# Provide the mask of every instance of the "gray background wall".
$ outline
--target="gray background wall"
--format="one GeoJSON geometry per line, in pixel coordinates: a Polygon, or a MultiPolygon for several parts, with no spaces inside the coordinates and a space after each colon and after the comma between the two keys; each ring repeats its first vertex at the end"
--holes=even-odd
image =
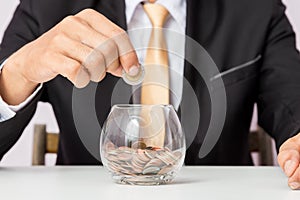
{"type": "MultiPolygon", "coordinates": [[[[0,166],[31,166],[32,142],[33,124],[38,123],[43,123],[47,124],[47,130],[53,132],[57,132],[59,131],[50,105],[44,103],[40,103],[38,107],[37,111],[34,117],[30,123],[25,130],[23,135],[17,143],[6,155],[1,162],[0,166]]],[[[19,2],[18,0],[0,0],[0,40],[2,39],[3,33],[7,26],[10,20],[15,9],[19,2]]],[[[284,0],[287,7],[287,14],[296,32],[297,38],[297,44],[299,50],[300,48],[300,11],[299,13],[300,5],[300,0],[284,0]]],[[[47,157],[46,162],[50,165],[54,164],[55,160],[55,156],[51,155],[47,157]]],[[[254,117],[253,125],[256,122],[256,118],[254,117]]]]}

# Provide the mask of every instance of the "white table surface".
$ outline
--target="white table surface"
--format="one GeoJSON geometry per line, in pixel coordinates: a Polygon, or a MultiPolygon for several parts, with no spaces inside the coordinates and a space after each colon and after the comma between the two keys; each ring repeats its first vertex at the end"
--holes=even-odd
{"type": "Polygon", "coordinates": [[[300,200],[300,191],[292,191],[287,185],[287,179],[279,167],[183,167],[178,176],[173,183],[167,185],[155,186],[140,186],[120,185],[113,182],[108,172],[102,167],[29,167],[27,168],[0,168],[0,200],[23,200],[27,199],[34,200],[68,200],[66,199],[75,200],[108,200],[112,199],[133,200],[158,200],[162,199],[171,200],[187,200],[191,199],[200,200],[258,200],[262,199],[267,200],[300,200]]]}

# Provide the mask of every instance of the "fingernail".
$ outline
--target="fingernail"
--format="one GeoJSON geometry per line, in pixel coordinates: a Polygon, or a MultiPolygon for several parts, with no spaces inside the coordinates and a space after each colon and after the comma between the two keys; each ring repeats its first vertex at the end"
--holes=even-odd
{"type": "Polygon", "coordinates": [[[136,66],[134,65],[129,69],[128,74],[131,76],[136,76],[139,72],[139,68],[136,66]]]}
{"type": "Polygon", "coordinates": [[[292,161],[293,160],[290,160],[286,161],[284,168],[284,171],[287,176],[290,176],[293,172],[294,171],[296,166],[296,162],[292,161]]]}
{"type": "Polygon", "coordinates": [[[294,190],[299,189],[300,189],[300,183],[296,182],[291,182],[293,183],[289,183],[290,188],[294,190]]]}

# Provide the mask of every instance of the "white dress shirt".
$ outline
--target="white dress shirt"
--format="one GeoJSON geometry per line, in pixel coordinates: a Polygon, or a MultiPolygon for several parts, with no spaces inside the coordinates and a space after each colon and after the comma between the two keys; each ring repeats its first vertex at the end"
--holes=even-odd
{"type": "MultiPolygon", "coordinates": [[[[181,100],[182,94],[183,82],[184,60],[184,56],[185,44],[184,37],[178,37],[179,34],[183,36],[185,35],[186,19],[186,0],[158,0],[154,3],[162,4],[169,12],[169,16],[166,20],[164,25],[164,29],[170,30],[164,32],[167,46],[168,49],[176,49],[177,55],[170,53],[168,55],[169,66],[170,82],[170,87],[171,95],[170,93],[171,102],[176,109],[178,108],[181,100]]],[[[127,28],[130,39],[132,43],[136,50],[139,61],[143,64],[151,32],[152,25],[140,2],[146,2],[142,0],[125,0],[126,4],[126,12],[127,28]]]]}
{"type": "MultiPolygon", "coordinates": [[[[168,10],[170,14],[165,23],[164,28],[170,30],[165,35],[167,47],[175,48],[181,50],[180,56],[169,53],[168,55],[169,60],[170,78],[171,101],[175,108],[177,109],[180,103],[182,94],[183,83],[184,57],[183,59],[185,42],[184,40],[174,41],[172,35],[173,31],[180,34],[185,35],[186,19],[186,0],[158,0],[154,3],[158,3],[162,5],[168,10]]],[[[150,36],[150,29],[152,25],[141,4],[141,2],[147,2],[142,0],[125,0],[126,10],[126,18],[129,36],[136,50],[140,63],[143,63],[150,36]]],[[[9,105],[0,98],[0,122],[13,118],[17,112],[29,103],[35,96],[43,85],[40,85],[31,96],[19,105],[13,106],[9,105]]],[[[5,62],[0,67],[0,73],[3,66],[4,66],[5,62]]]]}

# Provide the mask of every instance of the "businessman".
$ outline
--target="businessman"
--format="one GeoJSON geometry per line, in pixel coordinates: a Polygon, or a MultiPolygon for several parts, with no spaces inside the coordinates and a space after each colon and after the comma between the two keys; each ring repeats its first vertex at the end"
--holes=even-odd
{"type": "MultiPolygon", "coordinates": [[[[202,118],[196,137],[187,150],[185,162],[188,165],[251,165],[252,161],[248,149],[247,141],[254,102],[257,103],[259,112],[259,124],[275,139],[277,148],[279,150],[278,159],[280,165],[289,179],[289,186],[293,189],[300,189],[300,105],[300,57],[295,45],[295,35],[285,15],[285,8],[280,0],[209,0],[171,0],[144,1],[138,0],[75,0],[71,1],[61,0],[21,0],[12,20],[4,35],[0,50],[1,69],[0,80],[0,93],[1,97],[0,112],[0,159],[16,143],[34,113],[38,101],[44,101],[52,104],[61,131],[57,164],[95,164],[99,163],[86,149],[78,136],[72,113],[72,95],[73,85],[82,88],[91,82],[98,82],[96,97],[97,101],[96,108],[98,119],[101,125],[109,113],[112,91],[123,70],[134,76],[139,72],[139,62],[143,56],[135,52],[130,38],[125,31],[143,27],[158,26],[188,35],[204,47],[213,59],[220,71],[225,87],[227,103],[226,119],[220,139],[209,154],[204,158],[197,157],[208,125],[206,120],[211,114],[208,109],[209,101],[206,85],[190,63],[177,59],[168,54],[170,68],[177,71],[188,80],[197,95],[202,118]],[[154,23],[152,16],[158,16],[160,12],[150,15],[147,4],[156,4],[160,6],[154,10],[168,10],[162,23],[154,23]]],[[[174,103],[176,107],[180,106],[185,89],[181,80],[175,80],[171,74],[169,86],[180,98],[167,101],[174,103]]],[[[190,107],[187,112],[193,112],[196,108],[190,107]]],[[[184,40],[178,42],[184,45],[184,40]]]]}

